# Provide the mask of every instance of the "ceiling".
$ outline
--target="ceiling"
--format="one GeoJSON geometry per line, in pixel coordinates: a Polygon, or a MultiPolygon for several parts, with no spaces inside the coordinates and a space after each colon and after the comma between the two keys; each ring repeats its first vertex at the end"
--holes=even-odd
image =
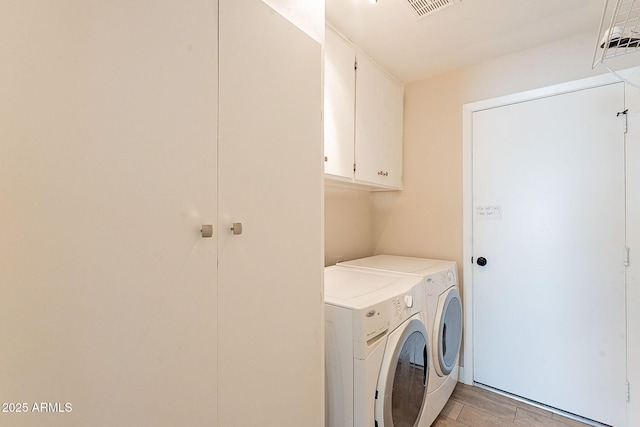
{"type": "Polygon", "coordinates": [[[605,0],[465,0],[441,9],[430,15],[418,19],[405,0],[379,0],[377,4],[372,4],[367,0],[326,0],[326,18],[328,23],[349,39],[399,80],[406,83],[533,47],[586,32],[593,32],[595,45],[605,0]]]}

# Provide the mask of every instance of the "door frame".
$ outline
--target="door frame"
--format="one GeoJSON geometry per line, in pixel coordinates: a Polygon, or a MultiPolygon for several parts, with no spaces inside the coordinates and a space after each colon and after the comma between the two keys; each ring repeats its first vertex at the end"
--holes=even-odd
{"type": "MultiPolygon", "coordinates": [[[[462,297],[463,301],[464,323],[463,342],[464,346],[463,365],[460,369],[459,381],[472,386],[474,375],[473,330],[473,264],[471,260],[473,256],[473,166],[472,161],[473,149],[472,121],[474,112],[485,110],[562,94],[593,88],[621,82],[614,74],[606,74],[573,81],[476,102],[463,105],[463,256],[462,260],[463,278],[463,288],[462,297]]],[[[624,76],[630,76],[636,68],[623,70],[617,74],[624,76]]]]}

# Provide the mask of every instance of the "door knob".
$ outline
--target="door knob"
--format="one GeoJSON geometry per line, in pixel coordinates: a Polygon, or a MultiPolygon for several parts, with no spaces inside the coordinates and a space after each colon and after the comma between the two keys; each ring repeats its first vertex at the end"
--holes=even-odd
{"type": "Polygon", "coordinates": [[[480,266],[485,266],[487,263],[487,259],[483,257],[479,257],[477,260],[477,264],[480,266]]]}
{"type": "Polygon", "coordinates": [[[230,229],[233,233],[234,235],[238,235],[242,234],[242,223],[233,223],[230,229]]]}

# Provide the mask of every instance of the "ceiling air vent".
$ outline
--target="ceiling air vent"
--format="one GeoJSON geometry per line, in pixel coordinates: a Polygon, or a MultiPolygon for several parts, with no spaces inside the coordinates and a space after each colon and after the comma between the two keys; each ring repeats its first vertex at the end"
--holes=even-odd
{"type": "Polygon", "coordinates": [[[461,1],[462,0],[403,0],[409,7],[413,12],[417,18],[422,18],[461,1]]]}

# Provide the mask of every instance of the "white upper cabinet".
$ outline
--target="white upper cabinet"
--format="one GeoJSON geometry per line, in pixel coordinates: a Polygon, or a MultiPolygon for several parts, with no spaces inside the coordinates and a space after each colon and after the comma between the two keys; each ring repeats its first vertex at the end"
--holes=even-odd
{"type": "Polygon", "coordinates": [[[402,137],[403,115],[403,87],[351,44],[328,28],[326,34],[325,79],[325,176],[330,182],[354,183],[373,189],[389,189],[393,190],[402,188],[402,137]]]}
{"type": "Polygon", "coordinates": [[[355,49],[343,39],[331,31],[327,30],[325,36],[325,83],[324,100],[325,140],[324,144],[325,160],[325,174],[329,177],[349,180],[353,178],[354,168],[354,135],[355,71],[355,49]]]}

